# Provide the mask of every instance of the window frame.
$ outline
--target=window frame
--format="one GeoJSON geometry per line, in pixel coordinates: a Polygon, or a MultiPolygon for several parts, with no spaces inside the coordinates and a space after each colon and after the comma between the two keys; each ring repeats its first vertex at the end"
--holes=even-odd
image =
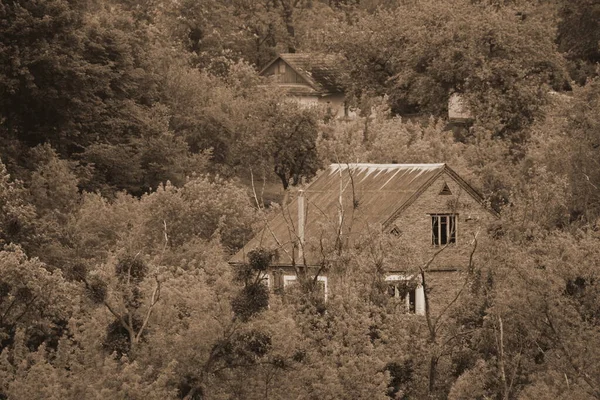
{"type": "MultiPolygon", "coordinates": [[[[421,281],[421,277],[417,275],[418,284],[414,289],[406,293],[404,298],[406,313],[418,315],[425,315],[424,293],[420,293],[421,296],[417,295],[419,291],[423,292],[423,287],[421,281]],[[411,297],[414,298],[414,303],[411,307],[411,297]]],[[[384,281],[388,284],[388,289],[391,283],[394,285],[394,293],[393,298],[400,299],[399,291],[397,285],[399,282],[413,280],[416,275],[407,275],[395,273],[385,275],[384,281]]]]}
{"type": "Polygon", "coordinates": [[[259,276],[259,281],[263,284],[264,284],[269,288],[273,287],[272,286],[270,273],[266,272],[261,272],[259,276]]]}
{"type": "Polygon", "coordinates": [[[450,245],[456,245],[458,236],[458,213],[430,213],[431,223],[430,233],[431,237],[431,245],[435,247],[450,245]],[[446,223],[442,223],[443,219],[446,219],[446,223]],[[445,225],[446,227],[443,231],[442,227],[445,225]]]}
{"type": "MultiPolygon", "coordinates": [[[[324,300],[327,301],[328,295],[328,281],[326,276],[319,275],[317,278],[318,283],[319,282],[323,282],[323,290],[324,300]]],[[[297,276],[295,275],[284,275],[282,276],[283,284],[283,289],[297,281],[297,276]]],[[[314,279],[314,275],[309,278],[314,279]]]]}

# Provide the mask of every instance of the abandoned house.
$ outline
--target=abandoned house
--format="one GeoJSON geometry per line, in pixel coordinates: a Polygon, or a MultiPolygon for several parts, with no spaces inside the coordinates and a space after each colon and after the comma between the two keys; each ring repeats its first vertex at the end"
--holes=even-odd
{"type": "MultiPolygon", "coordinates": [[[[264,278],[269,287],[285,287],[296,280],[297,266],[305,267],[322,284],[325,297],[335,295],[335,278],[324,266],[332,260],[340,242],[349,249],[362,238],[390,234],[419,249],[425,260],[438,251],[435,261],[429,266],[427,287],[433,306],[449,301],[455,287],[460,287],[473,245],[473,237],[486,232],[485,226],[498,217],[486,207],[482,196],[446,164],[333,164],[319,175],[287,205],[229,261],[233,264],[244,263],[249,252],[259,248],[277,250],[277,257],[264,278]]],[[[383,278],[390,296],[399,297],[398,302],[405,303],[407,312],[423,314],[425,310],[423,287],[419,284],[415,266],[396,265],[387,269],[383,278]],[[417,282],[410,291],[399,290],[404,283],[416,278],[417,282]]]]}
{"type": "Polygon", "coordinates": [[[285,90],[287,95],[306,105],[322,105],[332,118],[351,118],[355,116],[354,112],[349,109],[346,103],[344,91],[341,84],[340,59],[333,55],[329,55],[306,53],[283,53],[270,62],[260,71],[260,76],[271,77],[279,86],[285,90]]]}

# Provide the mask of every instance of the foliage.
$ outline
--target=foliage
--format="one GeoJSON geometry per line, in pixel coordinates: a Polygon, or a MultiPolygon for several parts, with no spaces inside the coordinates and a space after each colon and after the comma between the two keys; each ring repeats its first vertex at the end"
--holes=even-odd
{"type": "Polygon", "coordinates": [[[309,180],[314,177],[320,166],[320,162],[317,154],[316,143],[318,133],[317,126],[317,118],[312,111],[290,103],[280,106],[269,122],[270,130],[270,141],[268,149],[271,153],[274,165],[274,171],[281,181],[285,190],[291,184],[295,186],[300,183],[302,178],[309,180]]]}
{"type": "Polygon", "coordinates": [[[267,309],[269,302],[269,289],[263,280],[275,256],[274,252],[263,249],[256,249],[248,253],[248,263],[237,267],[237,279],[244,283],[244,287],[237,296],[232,300],[232,308],[235,315],[245,321],[261,311],[267,309]]]}
{"type": "Polygon", "coordinates": [[[598,6],[592,1],[507,1],[269,0],[260,1],[20,0],[0,4],[0,263],[0,398],[278,399],[299,398],[405,399],[416,398],[579,399],[600,398],[600,289],[597,268],[600,217],[598,35],[598,6]],[[429,249],[395,236],[370,233],[351,246],[338,246],[339,238],[322,238],[328,293],[326,301],[319,280],[297,265],[298,284],[271,293],[262,279],[273,267],[274,253],[263,249],[248,254],[248,264],[234,267],[226,262],[252,235],[258,220],[276,211],[255,209],[244,183],[261,179],[267,185],[302,185],[330,162],[413,163],[448,163],[478,189],[502,216],[481,235],[472,259],[464,258],[462,282],[444,292],[457,294],[445,307],[428,306],[425,318],[404,313],[404,300],[389,297],[383,273],[404,266],[413,276],[399,289],[405,293],[421,285],[432,300],[441,292],[428,269],[429,249]],[[349,121],[325,120],[323,112],[288,101],[284,93],[256,72],[279,52],[296,51],[340,52],[345,61],[341,66],[349,100],[361,108],[359,117],[349,121]],[[461,93],[475,118],[461,127],[447,122],[448,97],[461,93]]]}
{"type": "Polygon", "coordinates": [[[405,114],[424,112],[442,116],[447,110],[449,96],[455,92],[464,94],[477,122],[501,135],[512,135],[533,122],[543,102],[546,85],[561,88],[565,78],[561,59],[552,40],[554,34],[547,15],[536,9],[530,12],[508,6],[499,9],[474,2],[458,0],[449,4],[432,1],[404,3],[393,10],[380,9],[375,15],[362,17],[356,24],[338,24],[333,26],[331,39],[346,57],[354,94],[359,97],[363,94],[388,95],[391,108],[396,113],[405,114]]]}
{"type": "Polygon", "coordinates": [[[35,351],[40,344],[47,341],[55,346],[61,335],[64,328],[63,323],[69,319],[72,314],[72,306],[70,298],[78,293],[76,288],[66,282],[59,271],[50,271],[46,265],[35,259],[30,260],[18,246],[12,245],[4,248],[0,253],[0,314],[0,349],[4,350],[12,344],[18,331],[22,331],[22,339],[27,347],[35,351]]]}
{"type": "Polygon", "coordinates": [[[0,240],[4,243],[22,243],[31,240],[31,236],[33,228],[33,220],[35,217],[35,208],[26,202],[26,193],[20,182],[11,182],[10,176],[7,172],[5,166],[0,162],[0,209],[1,213],[0,226],[0,240]]]}
{"type": "Polygon", "coordinates": [[[596,65],[600,60],[600,12],[598,4],[592,1],[582,0],[574,1],[559,1],[559,11],[560,21],[558,25],[558,33],[557,40],[559,48],[570,62],[569,66],[569,70],[572,79],[582,85],[585,84],[587,78],[597,76],[596,65]]]}

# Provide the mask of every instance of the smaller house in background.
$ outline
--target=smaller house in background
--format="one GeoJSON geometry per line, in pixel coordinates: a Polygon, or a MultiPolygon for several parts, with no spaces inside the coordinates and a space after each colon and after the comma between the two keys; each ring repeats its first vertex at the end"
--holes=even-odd
{"type": "Polygon", "coordinates": [[[353,118],[356,114],[348,109],[345,99],[345,94],[341,84],[340,60],[337,56],[331,55],[304,53],[282,53],[263,68],[260,72],[260,76],[271,77],[282,88],[286,91],[287,95],[296,99],[302,104],[309,105],[323,105],[333,118],[353,118]]]}
{"type": "Polygon", "coordinates": [[[453,93],[450,97],[448,103],[448,118],[450,123],[458,125],[463,125],[468,123],[473,120],[473,116],[468,106],[465,102],[462,96],[458,93],[453,93]]]}
{"type": "MultiPolygon", "coordinates": [[[[497,216],[487,208],[482,196],[446,164],[332,164],[324,171],[275,217],[229,261],[233,264],[244,264],[249,253],[256,249],[275,250],[278,255],[265,275],[265,282],[272,288],[283,288],[297,280],[296,265],[303,265],[309,275],[315,276],[323,287],[325,296],[336,295],[336,277],[322,267],[333,260],[339,243],[345,243],[344,247],[350,248],[364,239],[380,234],[389,235],[422,252],[425,259],[439,253],[428,269],[429,277],[428,287],[431,292],[433,308],[449,303],[462,284],[473,246],[473,237],[485,231],[485,226],[497,216]]],[[[425,293],[416,273],[417,265],[389,265],[382,277],[386,285],[388,294],[406,307],[408,313],[425,314],[425,293]]]]}

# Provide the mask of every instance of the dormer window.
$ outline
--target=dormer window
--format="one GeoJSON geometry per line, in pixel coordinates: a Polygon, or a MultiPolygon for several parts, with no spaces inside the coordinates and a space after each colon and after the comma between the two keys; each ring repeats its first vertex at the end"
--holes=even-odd
{"type": "Polygon", "coordinates": [[[456,214],[431,214],[431,225],[432,245],[439,246],[456,243],[456,214]]]}

